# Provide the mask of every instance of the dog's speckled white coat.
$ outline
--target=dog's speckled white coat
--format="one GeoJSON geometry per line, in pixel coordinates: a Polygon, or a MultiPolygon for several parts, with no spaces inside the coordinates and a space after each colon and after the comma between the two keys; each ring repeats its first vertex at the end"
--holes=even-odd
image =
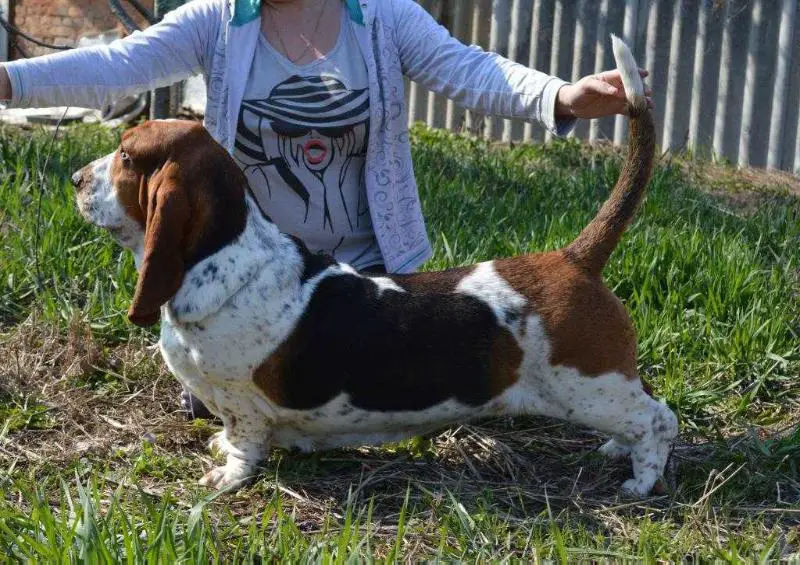
{"type": "MultiPolygon", "coordinates": [[[[640,381],[615,372],[594,376],[583,375],[575,368],[549,364],[551,346],[536,308],[497,274],[492,261],[480,264],[459,283],[455,291],[485,302],[495,315],[497,323],[511,332],[523,353],[518,381],[483,406],[469,406],[451,399],[421,411],[369,411],[354,407],[345,393],[312,410],[289,410],[276,405],[253,383],[254,372],[290,334],[306,308],[319,282],[333,276],[362,276],[346,265],[334,264],[304,283],[300,279],[305,265],[294,243],[266,220],[248,194],[246,228],[236,240],[188,270],[176,296],[162,308],[161,351],[171,371],[224,422],[224,429],[211,443],[226,454],[226,464],[207,473],[200,482],[219,488],[239,484],[254,473],[272,445],[308,450],[385,442],[487,414],[539,414],[592,426],[614,437],[601,450],[611,456],[632,455],[634,476],[622,486],[636,495],[647,494],[663,471],[677,427],[675,415],[644,392],[640,381]]],[[[139,225],[125,214],[109,177],[112,154],[92,163],[93,181],[78,193],[79,209],[90,222],[106,229],[141,262],[145,236],[139,225]]],[[[379,295],[407,292],[388,276],[371,278],[379,295]]],[[[640,81],[635,65],[626,71],[640,81]]]]}

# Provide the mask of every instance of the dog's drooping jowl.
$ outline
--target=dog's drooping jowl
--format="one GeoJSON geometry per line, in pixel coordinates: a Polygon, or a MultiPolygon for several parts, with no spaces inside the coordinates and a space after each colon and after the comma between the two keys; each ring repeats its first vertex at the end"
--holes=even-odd
{"type": "Polygon", "coordinates": [[[88,221],[111,232],[119,243],[133,252],[139,275],[128,318],[137,325],[151,325],[161,319],[161,352],[172,373],[222,420],[225,429],[212,440],[226,455],[226,464],[209,471],[200,482],[218,488],[239,484],[254,474],[272,446],[311,450],[386,442],[477,417],[492,415],[536,414],[564,419],[601,430],[613,438],[600,449],[610,456],[631,456],[634,476],[622,488],[637,495],[646,495],[663,472],[678,424],[672,411],[649,395],[637,375],[635,331],[622,303],[603,284],[600,274],[638,206],[650,177],[654,151],[654,126],[634,59],[622,42],[615,39],[614,50],[624,81],[630,120],[630,150],[616,187],[595,218],[569,246],[557,251],[496,260],[441,272],[380,276],[362,274],[326,256],[311,254],[301,242],[280,232],[256,204],[237,165],[199,124],[173,121],[149,122],[126,132],[117,151],[88,165],[73,176],[79,209],[88,221]]]}

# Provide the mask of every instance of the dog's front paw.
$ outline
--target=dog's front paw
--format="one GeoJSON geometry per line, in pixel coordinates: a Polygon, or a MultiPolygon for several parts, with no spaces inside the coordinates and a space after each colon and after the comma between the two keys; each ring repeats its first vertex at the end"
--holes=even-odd
{"type": "Polygon", "coordinates": [[[239,488],[254,478],[256,467],[241,459],[233,457],[229,457],[225,465],[214,468],[204,475],[199,481],[200,485],[221,490],[226,488],[237,489],[239,488]]]}
{"type": "Polygon", "coordinates": [[[627,480],[623,483],[621,488],[623,496],[638,498],[643,498],[650,494],[652,487],[652,483],[646,482],[634,478],[627,480]]]}

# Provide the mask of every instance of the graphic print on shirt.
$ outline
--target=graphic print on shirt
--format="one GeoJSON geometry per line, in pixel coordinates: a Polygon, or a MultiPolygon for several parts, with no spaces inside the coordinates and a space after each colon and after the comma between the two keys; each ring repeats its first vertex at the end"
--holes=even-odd
{"type": "Polygon", "coordinates": [[[304,223],[317,222],[318,228],[330,232],[354,231],[369,219],[364,182],[364,171],[369,129],[369,101],[367,89],[350,90],[337,78],[323,74],[319,76],[293,76],[275,86],[266,98],[243,100],[238,121],[236,149],[246,175],[267,187],[268,198],[272,200],[276,176],[268,170],[273,170],[305,207],[304,223]],[[354,180],[360,187],[354,200],[343,187],[354,180]],[[317,182],[319,186],[309,186],[308,182],[317,182]],[[270,130],[274,135],[263,135],[270,130]],[[320,197],[322,202],[313,202],[320,197]]]}

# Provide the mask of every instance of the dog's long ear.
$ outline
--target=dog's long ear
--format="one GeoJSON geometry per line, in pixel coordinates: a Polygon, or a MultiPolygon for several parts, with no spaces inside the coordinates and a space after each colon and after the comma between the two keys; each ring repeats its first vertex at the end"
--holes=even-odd
{"type": "Polygon", "coordinates": [[[144,180],[140,192],[140,204],[146,215],[144,252],[134,297],[128,313],[129,320],[138,326],[151,326],[160,319],[160,309],[180,288],[185,272],[185,240],[188,229],[190,210],[187,194],[180,186],[179,169],[175,163],[167,162],[162,168],[151,176],[149,180],[144,180]]]}

